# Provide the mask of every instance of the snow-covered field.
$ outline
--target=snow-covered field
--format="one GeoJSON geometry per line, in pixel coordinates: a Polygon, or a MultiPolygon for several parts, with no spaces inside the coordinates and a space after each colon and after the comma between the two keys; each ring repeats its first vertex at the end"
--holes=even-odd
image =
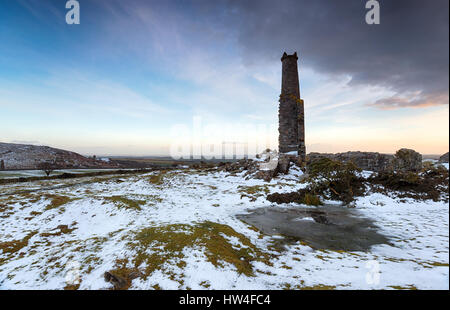
{"type": "MultiPolygon", "coordinates": [[[[297,181],[302,172],[291,169],[291,173],[268,182],[252,179],[246,180],[240,175],[230,176],[223,172],[184,170],[126,176],[110,176],[64,180],[54,180],[0,186],[0,289],[111,289],[113,284],[106,282],[103,275],[107,271],[130,279],[129,289],[387,289],[449,289],[449,207],[447,203],[393,199],[381,194],[375,194],[357,199],[355,211],[375,221],[380,233],[389,236],[391,244],[375,245],[367,252],[351,252],[314,249],[304,242],[283,243],[285,248],[277,246],[284,237],[266,235],[238,219],[237,215],[247,213],[258,208],[274,206],[264,198],[268,193],[293,191],[305,186],[297,181]]],[[[282,208],[306,207],[293,204],[284,204],[282,208]]]]}
{"type": "MultiPolygon", "coordinates": [[[[41,170],[12,170],[10,171],[0,171],[0,179],[8,179],[22,177],[41,177],[46,176],[45,172],[41,170]]],[[[117,169],[61,169],[59,170],[55,170],[51,172],[51,176],[60,175],[64,173],[79,174],[97,172],[110,171],[119,170],[117,169]]]]}

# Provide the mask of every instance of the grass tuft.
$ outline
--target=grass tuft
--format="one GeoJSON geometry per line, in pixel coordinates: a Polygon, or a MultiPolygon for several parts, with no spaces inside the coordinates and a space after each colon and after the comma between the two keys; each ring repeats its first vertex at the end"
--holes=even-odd
{"type": "Polygon", "coordinates": [[[120,207],[123,207],[127,209],[131,209],[139,211],[141,211],[141,206],[146,204],[146,201],[142,200],[134,200],[121,196],[114,196],[110,197],[105,197],[104,199],[108,201],[110,201],[114,203],[120,207]]]}
{"type": "Polygon", "coordinates": [[[28,234],[22,239],[20,240],[16,240],[5,242],[1,242],[0,245],[0,251],[1,249],[3,254],[9,253],[7,254],[13,254],[19,251],[28,245],[29,241],[33,236],[37,234],[37,231],[33,231],[28,234]]]}
{"type": "Polygon", "coordinates": [[[52,195],[47,195],[47,198],[50,198],[51,200],[50,204],[45,207],[45,211],[51,210],[57,208],[70,202],[72,199],[66,196],[52,195]]]}

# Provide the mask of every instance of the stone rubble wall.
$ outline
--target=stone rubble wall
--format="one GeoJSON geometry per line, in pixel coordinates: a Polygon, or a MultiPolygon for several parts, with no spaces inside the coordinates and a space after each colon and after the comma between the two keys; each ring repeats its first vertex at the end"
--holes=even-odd
{"type": "Polygon", "coordinates": [[[400,149],[395,155],[376,153],[378,152],[349,152],[333,154],[331,153],[310,153],[307,157],[307,166],[312,162],[321,158],[327,158],[344,162],[352,162],[359,168],[363,170],[370,171],[379,172],[391,170],[404,171],[420,171],[422,168],[422,155],[410,149],[400,149]]]}
{"type": "Polygon", "coordinates": [[[335,154],[329,153],[312,153],[308,154],[307,159],[307,167],[310,163],[323,158],[327,158],[344,162],[352,162],[358,167],[363,170],[379,172],[388,169],[392,164],[394,157],[393,155],[382,154],[374,152],[348,152],[344,153],[339,153],[335,154]]]}

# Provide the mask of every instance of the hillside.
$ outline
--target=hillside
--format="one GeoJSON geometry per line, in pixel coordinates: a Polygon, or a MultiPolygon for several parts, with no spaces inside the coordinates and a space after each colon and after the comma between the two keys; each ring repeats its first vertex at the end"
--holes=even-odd
{"type": "Polygon", "coordinates": [[[38,164],[45,162],[55,163],[55,166],[60,169],[79,168],[117,168],[118,164],[114,162],[106,162],[85,157],[77,153],[45,146],[40,146],[20,144],[4,143],[0,143],[0,162],[4,160],[4,170],[29,169],[38,169],[38,164]]]}

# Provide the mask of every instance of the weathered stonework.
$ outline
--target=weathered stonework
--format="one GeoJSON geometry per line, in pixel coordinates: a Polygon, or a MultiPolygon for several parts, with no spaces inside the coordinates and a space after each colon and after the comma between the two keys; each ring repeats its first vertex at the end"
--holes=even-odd
{"type": "Polygon", "coordinates": [[[300,98],[298,71],[297,63],[298,59],[297,52],[290,56],[285,53],[281,59],[282,63],[282,88],[279,103],[279,153],[289,153],[296,152],[302,161],[305,161],[306,153],[304,123],[304,102],[300,98]]]}
{"type": "Polygon", "coordinates": [[[307,163],[307,167],[313,162],[322,158],[327,158],[344,162],[352,162],[359,168],[367,171],[382,172],[391,170],[408,172],[411,171],[420,171],[422,168],[422,155],[412,150],[406,149],[398,150],[395,155],[386,154],[382,154],[374,152],[350,152],[333,154],[329,153],[312,153],[308,154],[307,163]]]}
{"type": "Polygon", "coordinates": [[[327,153],[312,153],[308,154],[307,167],[311,163],[322,158],[327,158],[344,162],[352,162],[359,168],[363,170],[379,172],[388,170],[392,168],[392,163],[394,159],[394,155],[382,154],[374,152],[347,152],[345,153],[339,153],[335,154],[327,153]]]}

